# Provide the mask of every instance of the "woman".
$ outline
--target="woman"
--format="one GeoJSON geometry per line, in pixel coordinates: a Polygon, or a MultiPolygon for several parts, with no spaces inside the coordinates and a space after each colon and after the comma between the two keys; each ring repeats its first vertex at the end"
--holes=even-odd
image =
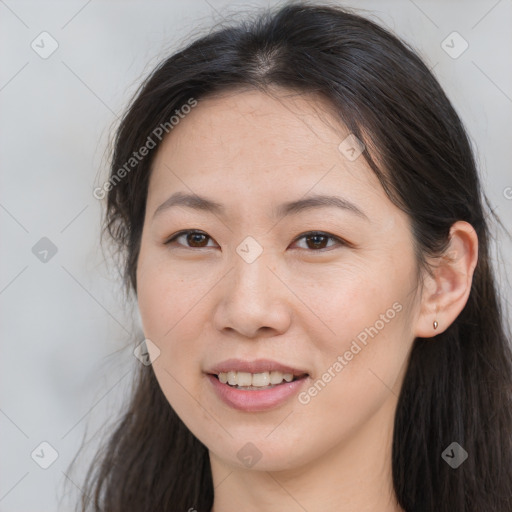
{"type": "Polygon", "coordinates": [[[124,252],[126,284],[137,298],[151,364],[141,364],[130,407],[90,468],[81,510],[218,512],[266,510],[349,511],[512,511],[512,461],[511,354],[489,257],[489,231],[481,188],[468,138],[460,120],[435,78],[415,53],[392,34],[368,20],[332,6],[294,3],[203,37],[161,63],[139,90],[117,131],[110,178],[102,189],[107,195],[106,230],[124,252]]]}

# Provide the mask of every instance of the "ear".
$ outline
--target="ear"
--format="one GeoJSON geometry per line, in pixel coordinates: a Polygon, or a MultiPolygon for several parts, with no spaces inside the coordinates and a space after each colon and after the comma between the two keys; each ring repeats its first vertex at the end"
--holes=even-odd
{"type": "Polygon", "coordinates": [[[416,325],[415,336],[426,338],[432,337],[446,330],[455,320],[466,304],[470,293],[474,271],[478,260],[478,237],[473,227],[465,221],[457,221],[451,227],[449,236],[450,240],[447,250],[432,265],[432,276],[427,275],[424,280],[424,286],[421,301],[420,313],[416,325]],[[434,321],[438,324],[437,329],[434,328],[434,321]]]}

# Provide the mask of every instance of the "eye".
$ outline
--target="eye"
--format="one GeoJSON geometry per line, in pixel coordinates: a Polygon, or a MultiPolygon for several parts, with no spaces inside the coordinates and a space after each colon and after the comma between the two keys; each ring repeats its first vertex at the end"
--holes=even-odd
{"type": "MultiPolygon", "coordinates": [[[[301,236],[295,239],[294,243],[305,238],[306,242],[306,249],[309,249],[314,252],[319,252],[326,248],[326,242],[333,241],[342,246],[349,245],[348,243],[337,237],[324,232],[315,231],[302,234],[301,236]]],[[[185,230],[177,233],[164,243],[166,245],[170,245],[183,237],[185,241],[185,244],[181,243],[177,244],[187,248],[200,248],[213,247],[207,245],[208,240],[213,240],[206,233],[196,230],[185,230]]]]}
{"type": "MultiPolygon", "coordinates": [[[[191,245],[184,245],[185,248],[203,248],[208,247],[205,243],[208,239],[212,240],[207,234],[201,231],[193,230],[184,230],[173,235],[170,239],[165,242],[165,245],[170,245],[180,238],[185,237],[186,243],[191,245]]],[[[182,243],[177,245],[183,245],[182,243]]]]}
{"type": "Polygon", "coordinates": [[[311,232],[305,233],[296,239],[295,242],[302,239],[306,239],[306,249],[310,249],[314,252],[319,252],[326,248],[325,243],[330,240],[335,242],[342,246],[348,245],[348,243],[337,237],[324,232],[313,231],[315,232],[311,232]]]}

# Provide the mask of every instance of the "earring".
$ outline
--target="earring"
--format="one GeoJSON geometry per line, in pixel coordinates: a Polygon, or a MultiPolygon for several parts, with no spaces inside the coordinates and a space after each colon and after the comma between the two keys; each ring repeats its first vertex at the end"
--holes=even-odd
{"type": "Polygon", "coordinates": [[[438,325],[438,324],[437,320],[434,320],[433,325],[434,330],[437,329],[438,325]]]}

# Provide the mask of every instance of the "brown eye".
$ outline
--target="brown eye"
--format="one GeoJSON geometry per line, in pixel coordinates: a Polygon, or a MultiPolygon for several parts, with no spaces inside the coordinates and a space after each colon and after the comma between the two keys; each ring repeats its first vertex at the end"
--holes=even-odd
{"type": "Polygon", "coordinates": [[[202,247],[206,246],[204,244],[208,237],[205,234],[196,232],[191,232],[186,235],[186,239],[189,244],[194,247],[202,247]]]}
{"type": "MultiPolygon", "coordinates": [[[[213,247],[212,245],[208,245],[208,241],[212,239],[206,233],[195,230],[186,230],[177,233],[164,243],[167,245],[175,244],[187,248],[191,248],[193,249],[213,247]],[[180,239],[184,240],[184,242],[176,243],[180,239]]],[[[295,240],[295,242],[303,239],[306,240],[306,245],[305,249],[311,252],[322,252],[324,249],[329,250],[333,245],[328,245],[330,241],[334,241],[336,245],[343,246],[349,244],[338,238],[323,232],[310,232],[302,235],[295,240]]]]}
{"type": "Polygon", "coordinates": [[[207,241],[212,239],[206,234],[200,231],[192,230],[186,230],[176,234],[164,244],[169,245],[182,237],[185,241],[185,243],[179,243],[178,245],[191,248],[199,248],[212,247],[207,245],[207,241]]]}
{"type": "Polygon", "coordinates": [[[312,234],[314,235],[309,235],[305,238],[308,244],[310,243],[313,245],[308,245],[309,248],[314,249],[324,249],[328,241],[329,237],[322,235],[316,234],[312,234]]]}
{"type": "Polygon", "coordinates": [[[296,241],[304,239],[306,242],[306,248],[314,252],[317,252],[327,248],[327,243],[331,240],[335,242],[339,245],[346,245],[342,240],[334,236],[327,233],[321,232],[309,232],[311,233],[306,233],[297,238],[296,241]]]}

